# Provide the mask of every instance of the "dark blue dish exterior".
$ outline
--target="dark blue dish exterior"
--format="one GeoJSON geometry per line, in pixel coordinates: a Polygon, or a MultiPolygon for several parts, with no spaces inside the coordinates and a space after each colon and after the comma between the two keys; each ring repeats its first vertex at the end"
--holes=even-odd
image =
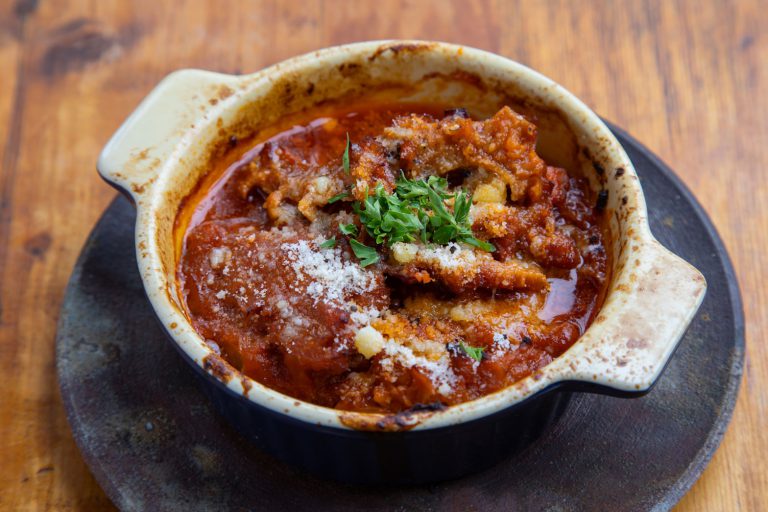
{"type": "Polygon", "coordinates": [[[537,438],[563,414],[572,393],[559,391],[545,392],[522,403],[477,420],[436,429],[395,432],[369,432],[334,428],[306,423],[260,406],[234,393],[194,364],[192,364],[202,389],[218,410],[240,433],[261,448],[284,462],[300,467],[320,477],[356,484],[423,484],[457,478],[486,469],[523,448],[537,438]]]}

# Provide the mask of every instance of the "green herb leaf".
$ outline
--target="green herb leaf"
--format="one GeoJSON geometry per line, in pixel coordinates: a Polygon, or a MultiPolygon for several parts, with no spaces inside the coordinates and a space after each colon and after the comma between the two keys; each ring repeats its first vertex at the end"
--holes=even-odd
{"type": "Polygon", "coordinates": [[[454,238],[456,229],[452,226],[448,225],[443,225],[445,226],[441,226],[434,231],[431,238],[434,243],[442,245],[447,245],[454,238]]]}
{"type": "Polygon", "coordinates": [[[346,135],[346,144],[342,159],[343,168],[345,173],[348,174],[350,173],[350,160],[349,156],[350,144],[350,138],[348,132],[346,135]]]}
{"type": "Polygon", "coordinates": [[[454,208],[454,215],[456,223],[460,225],[468,224],[471,201],[463,190],[455,195],[454,208]]]}
{"type": "Polygon", "coordinates": [[[351,224],[339,224],[339,231],[343,234],[348,236],[357,237],[359,233],[358,234],[358,229],[355,224],[349,223],[351,224]]]}
{"type": "Polygon", "coordinates": [[[350,196],[350,194],[347,190],[343,192],[338,194],[330,198],[327,202],[327,204],[332,204],[342,199],[350,196]]]}
{"type": "Polygon", "coordinates": [[[361,243],[354,239],[350,239],[350,244],[355,255],[360,261],[361,267],[366,267],[379,261],[379,256],[376,250],[361,243]]]}
{"type": "Polygon", "coordinates": [[[323,242],[320,244],[320,248],[326,249],[333,248],[335,247],[336,243],[336,238],[334,237],[329,239],[328,239],[323,242]]]}
{"type": "Polygon", "coordinates": [[[464,343],[463,341],[460,341],[459,344],[462,349],[468,356],[477,361],[481,362],[483,358],[484,347],[473,347],[464,343]]]}
{"type": "Polygon", "coordinates": [[[488,242],[480,240],[472,236],[468,236],[461,238],[461,241],[468,244],[478,248],[487,252],[494,252],[496,249],[494,245],[488,242]]]}

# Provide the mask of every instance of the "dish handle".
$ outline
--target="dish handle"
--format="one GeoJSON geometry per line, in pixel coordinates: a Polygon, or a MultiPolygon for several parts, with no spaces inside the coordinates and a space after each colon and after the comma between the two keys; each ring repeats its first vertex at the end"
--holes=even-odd
{"type": "Polygon", "coordinates": [[[702,302],[707,287],[705,278],[698,270],[651,238],[649,242],[643,244],[626,259],[625,266],[609,293],[609,298],[581,342],[577,343],[559,360],[561,381],[568,386],[611,395],[643,395],[651,389],[668,363],[702,302]]]}
{"type": "Polygon", "coordinates": [[[216,116],[227,99],[235,95],[236,88],[234,76],[193,69],[174,71],[160,82],[125,121],[108,142],[100,154],[97,165],[98,172],[104,180],[130,196],[137,203],[150,191],[165,167],[174,161],[174,155],[176,151],[189,145],[186,141],[192,139],[208,120],[216,116]]]}

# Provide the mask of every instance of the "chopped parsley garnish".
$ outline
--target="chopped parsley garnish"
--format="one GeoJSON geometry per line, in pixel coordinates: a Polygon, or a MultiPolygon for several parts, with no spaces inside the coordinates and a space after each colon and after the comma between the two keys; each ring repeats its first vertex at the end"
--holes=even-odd
{"type": "Polygon", "coordinates": [[[482,361],[483,357],[484,347],[473,347],[464,343],[463,341],[460,341],[459,344],[461,348],[465,353],[467,355],[478,362],[482,361]]]}
{"type": "Polygon", "coordinates": [[[350,160],[349,156],[350,144],[350,138],[348,132],[346,135],[346,144],[342,159],[342,163],[345,174],[350,174],[350,160]]]}
{"type": "Polygon", "coordinates": [[[327,204],[332,204],[340,200],[349,196],[350,196],[350,194],[347,190],[343,192],[338,194],[330,198],[327,202],[327,204]]]}
{"type": "Polygon", "coordinates": [[[354,239],[350,239],[350,244],[355,255],[360,261],[361,267],[366,267],[379,261],[379,256],[375,249],[372,248],[361,243],[354,239]]]}
{"type": "Polygon", "coordinates": [[[339,224],[339,231],[343,234],[348,236],[357,237],[358,235],[358,229],[355,224],[349,223],[351,224],[339,224]]]}
{"type": "Polygon", "coordinates": [[[334,237],[329,239],[328,239],[323,242],[320,244],[320,248],[327,249],[334,248],[336,244],[336,238],[334,237]]]}
{"type": "Polygon", "coordinates": [[[409,180],[403,174],[396,182],[395,193],[387,193],[382,184],[378,184],[372,196],[367,194],[364,200],[355,202],[353,208],[368,234],[379,244],[386,244],[390,246],[397,242],[413,242],[418,238],[424,243],[432,243],[443,245],[453,242],[463,242],[489,252],[496,250],[492,244],[475,238],[472,232],[469,217],[471,199],[463,189],[453,195],[447,191],[448,182],[443,178],[431,176],[426,180],[409,180]],[[446,206],[445,201],[453,198],[453,212],[446,206]]]}
{"type": "MultiPolygon", "coordinates": [[[[448,181],[443,177],[431,176],[426,179],[410,180],[402,174],[396,181],[395,191],[388,193],[380,182],[371,194],[367,190],[363,201],[356,201],[351,205],[358,216],[365,232],[378,244],[392,245],[398,242],[413,242],[418,239],[425,244],[431,243],[445,245],[454,242],[462,242],[488,252],[495,251],[495,247],[487,242],[476,238],[472,231],[469,216],[472,199],[464,189],[454,193],[448,192],[448,181]],[[451,200],[453,204],[451,210],[445,203],[451,200]]],[[[380,259],[375,250],[354,239],[360,234],[355,224],[339,224],[339,231],[350,238],[353,250],[364,267],[374,263],[380,259]]],[[[350,174],[349,156],[350,140],[348,132],[342,160],[344,172],[350,174]]],[[[346,191],[331,198],[328,203],[333,203],[351,194],[346,191]]]]}

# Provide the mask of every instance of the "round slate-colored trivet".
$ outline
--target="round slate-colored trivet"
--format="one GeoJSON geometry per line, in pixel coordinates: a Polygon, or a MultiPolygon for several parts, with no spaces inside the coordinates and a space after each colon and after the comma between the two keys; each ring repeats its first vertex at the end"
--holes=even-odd
{"type": "Polygon", "coordinates": [[[736,278],[721,240],[698,203],[666,166],[629,136],[616,130],[639,173],[648,203],[652,230],[662,243],[703,271],[709,286],[704,303],[656,387],[645,398],[627,399],[577,394],[559,422],[523,451],[482,474],[425,487],[355,487],[319,479],[287,466],[251,446],[220,418],[196,387],[195,378],[161,331],[145,298],[135,262],[133,243],[134,209],[122,197],[114,201],[93,230],[74,269],[63,304],[57,338],[57,366],[62,396],[74,437],[99,483],[117,506],[125,510],[336,510],[349,511],[510,510],[667,510],[676,503],[699,476],[725,432],[736,398],[744,357],[743,316],[736,278]]]}

